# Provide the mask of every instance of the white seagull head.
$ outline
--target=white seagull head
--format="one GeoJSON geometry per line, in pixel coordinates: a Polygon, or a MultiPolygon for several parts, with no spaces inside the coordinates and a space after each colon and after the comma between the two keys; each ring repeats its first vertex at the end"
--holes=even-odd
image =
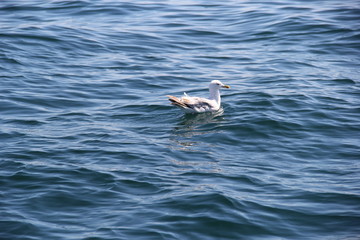
{"type": "Polygon", "coordinates": [[[218,80],[214,80],[210,82],[209,86],[210,92],[213,88],[215,90],[219,90],[221,88],[230,88],[230,86],[224,84],[220,81],[218,80]]]}

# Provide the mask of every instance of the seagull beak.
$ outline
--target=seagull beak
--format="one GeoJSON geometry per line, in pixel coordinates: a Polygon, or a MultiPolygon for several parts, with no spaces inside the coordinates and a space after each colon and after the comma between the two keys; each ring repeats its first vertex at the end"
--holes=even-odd
{"type": "Polygon", "coordinates": [[[230,89],[230,86],[228,85],[224,85],[221,87],[225,88],[230,89]]]}

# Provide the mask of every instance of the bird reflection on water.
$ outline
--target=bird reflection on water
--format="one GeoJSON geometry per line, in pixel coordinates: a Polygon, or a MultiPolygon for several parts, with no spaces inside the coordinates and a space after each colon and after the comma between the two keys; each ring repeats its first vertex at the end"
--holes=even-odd
{"type": "MultiPolygon", "coordinates": [[[[173,143],[172,148],[179,150],[192,151],[204,151],[203,145],[211,145],[212,148],[214,143],[206,143],[202,141],[196,141],[198,136],[215,133],[219,131],[217,125],[224,121],[224,119],[222,116],[224,112],[223,108],[220,108],[217,112],[213,113],[189,114],[183,115],[181,121],[173,128],[172,133],[170,139],[173,143]],[[195,148],[199,146],[199,149],[195,148]]],[[[208,150],[208,147],[204,148],[208,150]]]]}

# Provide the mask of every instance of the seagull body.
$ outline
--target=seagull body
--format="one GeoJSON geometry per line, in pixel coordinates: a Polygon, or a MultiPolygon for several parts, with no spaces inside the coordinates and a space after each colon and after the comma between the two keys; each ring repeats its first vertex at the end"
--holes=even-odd
{"type": "Polygon", "coordinates": [[[220,88],[230,88],[229,86],[224,84],[218,80],[213,80],[209,85],[210,98],[190,97],[185,92],[183,97],[179,98],[169,95],[167,96],[172,105],[174,105],[178,107],[186,113],[194,113],[213,112],[218,111],[221,105],[220,88]]]}

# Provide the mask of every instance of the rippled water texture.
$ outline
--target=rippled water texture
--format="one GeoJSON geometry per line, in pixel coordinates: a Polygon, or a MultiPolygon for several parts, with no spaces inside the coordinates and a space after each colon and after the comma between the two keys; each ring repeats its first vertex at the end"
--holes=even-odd
{"type": "Polygon", "coordinates": [[[5,0],[0,3],[0,239],[147,239],[304,239],[351,240],[360,239],[360,87],[360,2],[331,0],[298,1],[288,0],[264,1],[207,1],[203,0],[167,1],[15,1],[5,0]],[[207,83],[216,78],[233,88],[222,91],[224,113],[214,114],[185,115],[168,103],[165,94],[180,96],[185,90],[189,95],[208,96],[207,83]]]}

